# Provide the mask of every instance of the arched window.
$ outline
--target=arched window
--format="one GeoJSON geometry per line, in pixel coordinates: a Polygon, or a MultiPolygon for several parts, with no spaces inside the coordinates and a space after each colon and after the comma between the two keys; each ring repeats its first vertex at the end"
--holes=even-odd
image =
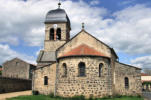
{"type": "Polygon", "coordinates": [[[99,77],[101,77],[103,64],[101,62],[99,65],[99,77]]]}
{"type": "Polygon", "coordinates": [[[125,77],[125,88],[128,89],[129,87],[129,81],[128,77],[125,77]]]}
{"type": "Polygon", "coordinates": [[[61,29],[59,27],[57,30],[57,34],[56,37],[57,35],[56,39],[58,40],[61,40],[61,29]]]}
{"type": "Polygon", "coordinates": [[[66,63],[63,63],[63,77],[67,77],[67,67],[66,63]]]}
{"type": "Polygon", "coordinates": [[[78,66],[79,70],[79,76],[85,76],[85,63],[84,62],[80,62],[78,66]]]}
{"type": "Polygon", "coordinates": [[[49,38],[50,40],[54,40],[54,29],[52,27],[50,30],[50,34],[49,38]]]}
{"type": "Polygon", "coordinates": [[[44,85],[48,85],[48,77],[46,76],[44,76],[44,85]]]}

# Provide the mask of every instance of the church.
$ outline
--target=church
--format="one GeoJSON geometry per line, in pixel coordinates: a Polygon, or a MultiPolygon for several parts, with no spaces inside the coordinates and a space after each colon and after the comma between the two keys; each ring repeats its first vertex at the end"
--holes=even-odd
{"type": "Polygon", "coordinates": [[[60,2],[58,9],[51,10],[46,14],[45,25],[45,32],[44,49],[40,51],[37,60],[37,68],[33,71],[32,86],[32,90],[37,92],[41,94],[47,95],[52,94],[64,97],[70,97],[75,96],[82,95],[86,97],[98,97],[100,98],[105,96],[124,95],[131,95],[135,96],[137,95],[141,95],[142,91],[141,76],[141,69],[134,66],[129,65],[122,63],[118,61],[118,56],[114,50],[114,49],[109,46],[98,39],[89,33],[84,29],[84,25],[83,23],[81,31],[74,36],[75,37],[70,38],[71,25],[70,20],[65,10],[60,8],[60,2]]]}

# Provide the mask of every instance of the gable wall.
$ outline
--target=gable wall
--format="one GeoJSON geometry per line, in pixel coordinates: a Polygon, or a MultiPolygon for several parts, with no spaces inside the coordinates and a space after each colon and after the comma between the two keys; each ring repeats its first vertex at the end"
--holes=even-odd
{"type": "Polygon", "coordinates": [[[109,57],[111,57],[111,52],[109,48],[105,45],[91,36],[89,35],[84,31],[82,31],[82,32],[77,35],[79,36],[77,36],[70,41],[62,47],[60,48],[57,54],[57,57],[61,57],[62,56],[66,53],[70,51],[72,49],[73,49],[78,46],[82,44],[85,44],[104,54],[109,57]]]}
{"type": "Polygon", "coordinates": [[[115,89],[114,93],[116,94],[123,95],[141,95],[141,88],[142,90],[141,86],[142,88],[141,81],[141,70],[134,67],[129,66],[127,65],[121,64],[117,62],[116,61],[115,66],[114,81],[115,89]],[[125,83],[124,78],[127,77],[128,77],[129,81],[129,89],[126,89],[125,87],[125,83]]]}
{"type": "Polygon", "coordinates": [[[3,67],[2,76],[5,77],[19,78],[24,79],[29,79],[29,66],[31,66],[27,63],[21,60],[17,59],[13,59],[13,60],[7,62],[3,64],[3,67]],[[15,64],[18,63],[17,65],[15,64]]]}

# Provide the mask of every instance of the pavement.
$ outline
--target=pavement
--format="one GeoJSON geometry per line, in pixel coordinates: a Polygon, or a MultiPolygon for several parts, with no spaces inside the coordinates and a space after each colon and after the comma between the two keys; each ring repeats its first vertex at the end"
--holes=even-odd
{"type": "Polygon", "coordinates": [[[146,100],[151,100],[151,92],[143,92],[143,96],[145,99],[146,100]]]}
{"type": "Polygon", "coordinates": [[[8,93],[0,94],[0,100],[6,100],[6,98],[10,98],[19,96],[28,95],[32,95],[32,91],[30,89],[29,91],[25,91],[15,92],[8,93]]]}

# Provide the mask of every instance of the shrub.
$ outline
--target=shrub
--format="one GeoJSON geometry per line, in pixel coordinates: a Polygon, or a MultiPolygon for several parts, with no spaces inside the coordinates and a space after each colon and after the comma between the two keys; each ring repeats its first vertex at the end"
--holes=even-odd
{"type": "Polygon", "coordinates": [[[51,98],[54,98],[54,94],[52,92],[50,95],[51,98]]]}
{"type": "Polygon", "coordinates": [[[39,95],[39,92],[37,91],[32,91],[32,94],[35,95],[39,95]]]}
{"type": "Polygon", "coordinates": [[[75,96],[70,99],[71,100],[85,100],[85,98],[82,94],[81,96],[75,96]]]}

